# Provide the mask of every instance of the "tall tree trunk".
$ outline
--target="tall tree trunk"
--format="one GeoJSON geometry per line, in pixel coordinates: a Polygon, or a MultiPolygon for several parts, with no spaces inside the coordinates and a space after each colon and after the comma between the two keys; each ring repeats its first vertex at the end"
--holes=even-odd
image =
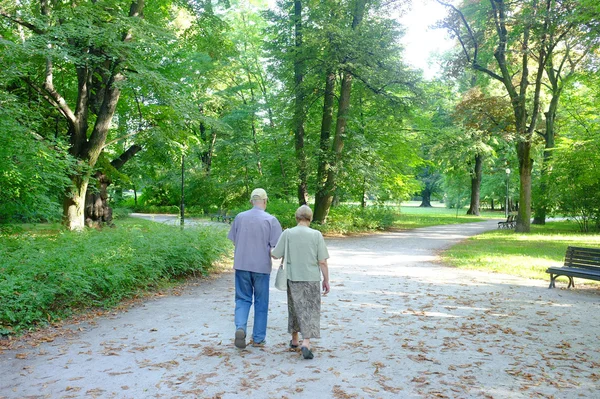
{"type": "Polygon", "coordinates": [[[295,150],[299,181],[297,194],[299,205],[304,205],[308,203],[307,179],[307,163],[304,145],[304,118],[305,120],[304,101],[305,97],[303,84],[304,78],[304,56],[302,53],[303,49],[302,0],[294,0],[294,14],[293,18],[295,35],[294,62],[295,97],[294,118],[295,150]]]}
{"type": "Polygon", "coordinates": [[[480,190],[482,178],[483,157],[480,153],[475,156],[475,167],[471,177],[471,195],[470,206],[467,212],[467,215],[472,215],[479,216],[480,214],[479,210],[480,206],[480,190]]]}
{"type": "Polygon", "coordinates": [[[326,219],[328,211],[331,206],[332,197],[326,194],[333,191],[332,187],[327,186],[328,181],[327,177],[331,168],[331,154],[330,150],[331,146],[331,129],[333,124],[333,120],[335,79],[335,72],[329,71],[326,76],[326,80],[323,107],[323,111],[321,127],[320,143],[317,180],[317,185],[315,197],[314,213],[313,217],[315,222],[320,223],[324,223],[326,219]]]}
{"type": "Polygon", "coordinates": [[[519,161],[520,186],[519,197],[519,205],[517,217],[517,222],[515,228],[516,232],[530,232],[531,202],[532,172],[533,164],[533,159],[531,159],[531,142],[525,141],[518,144],[517,149],[519,161]]]}
{"type": "Polygon", "coordinates": [[[336,187],[336,182],[337,170],[340,166],[342,153],[344,145],[344,137],[346,129],[347,119],[347,113],[349,109],[352,83],[353,77],[349,72],[345,72],[342,79],[336,124],[332,152],[331,156],[332,160],[327,171],[327,177],[319,204],[321,206],[318,214],[319,218],[315,218],[315,222],[325,223],[333,201],[336,187]]]}
{"type": "MultiPolygon", "coordinates": [[[[346,133],[347,117],[350,105],[353,76],[350,70],[346,69],[343,73],[338,104],[338,110],[333,145],[330,158],[331,162],[327,171],[327,178],[318,202],[315,203],[315,208],[319,207],[317,216],[314,220],[320,223],[325,223],[332,204],[335,192],[337,172],[340,166],[344,144],[344,138],[346,133]]],[[[355,0],[353,6],[353,14],[352,29],[356,30],[362,21],[366,6],[366,0],[355,0]]]]}

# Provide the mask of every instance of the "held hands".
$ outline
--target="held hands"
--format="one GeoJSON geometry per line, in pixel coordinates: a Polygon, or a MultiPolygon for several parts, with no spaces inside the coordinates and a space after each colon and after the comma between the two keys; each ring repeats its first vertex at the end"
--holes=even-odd
{"type": "Polygon", "coordinates": [[[323,296],[326,296],[330,291],[330,286],[329,281],[323,280],[322,284],[323,292],[323,296]]]}

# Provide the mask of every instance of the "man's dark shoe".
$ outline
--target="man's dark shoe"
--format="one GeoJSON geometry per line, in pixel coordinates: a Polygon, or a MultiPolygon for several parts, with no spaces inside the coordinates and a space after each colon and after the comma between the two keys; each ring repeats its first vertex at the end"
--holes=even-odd
{"type": "Polygon", "coordinates": [[[241,328],[240,328],[236,330],[235,335],[235,339],[234,343],[237,348],[242,349],[246,348],[246,339],[245,341],[246,336],[245,331],[241,328]]]}

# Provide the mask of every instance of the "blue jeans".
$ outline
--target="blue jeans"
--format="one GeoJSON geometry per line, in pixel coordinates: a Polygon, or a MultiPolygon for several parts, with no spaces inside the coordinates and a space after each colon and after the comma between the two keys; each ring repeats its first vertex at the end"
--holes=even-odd
{"type": "Polygon", "coordinates": [[[266,274],[239,270],[235,270],[235,314],[234,318],[236,329],[242,328],[246,332],[250,308],[254,302],[254,312],[253,341],[257,343],[264,341],[266,337],[269,299],[269,284],[270,274],[266,274]]]}

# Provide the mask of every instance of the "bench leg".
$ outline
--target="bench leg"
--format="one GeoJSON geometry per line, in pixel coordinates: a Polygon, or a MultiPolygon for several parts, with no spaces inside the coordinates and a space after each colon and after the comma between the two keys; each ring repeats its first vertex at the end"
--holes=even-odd
{"type": "Polygon", "coordinates": [[[574,281],[572,276],[568,276],[569,280],[569,284],[567,288],[571,288],[572,286],[574,289],[574,281]]]}
{"type": "Polygon", "coordinates": [[[552,289],[550,288],[555,288],[555,280],[556,276],[552,274],[550,276],[551,278],[549,288],[552,289]]]}

